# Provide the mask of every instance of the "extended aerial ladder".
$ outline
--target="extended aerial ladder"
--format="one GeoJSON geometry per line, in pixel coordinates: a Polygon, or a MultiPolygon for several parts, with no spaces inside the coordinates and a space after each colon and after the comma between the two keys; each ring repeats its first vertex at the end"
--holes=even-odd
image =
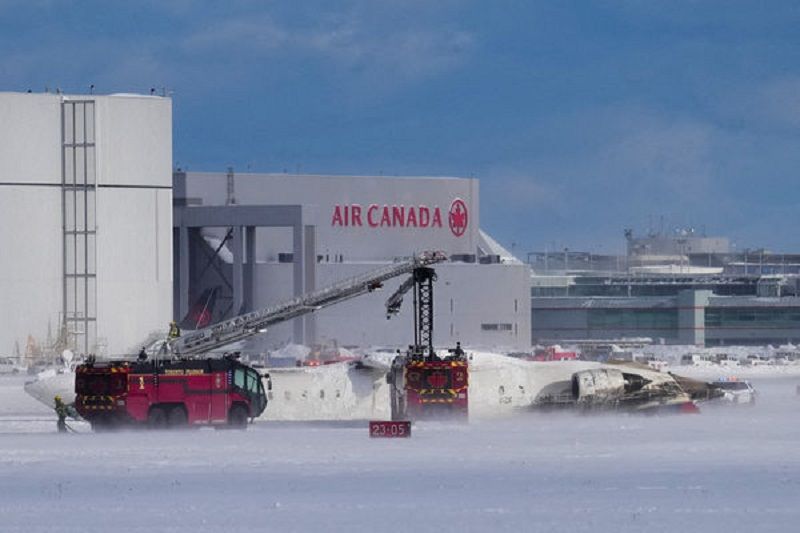
{"type": "Polygon", "coordinates": [[[223,321],[204,329],[190,332],[166,342],[165,348],[168,353],[181,356],[208,353],[238,341],[243,340],[263,332],[269,327],[323,308],[375,290],[382,287],[383,283],[398,276],[426,268],[430,265],[444,261],[448,258],[442,251],[427,251],[406,259],[333,284],[319,290],[297,297],[285,302],[223,321]]]}

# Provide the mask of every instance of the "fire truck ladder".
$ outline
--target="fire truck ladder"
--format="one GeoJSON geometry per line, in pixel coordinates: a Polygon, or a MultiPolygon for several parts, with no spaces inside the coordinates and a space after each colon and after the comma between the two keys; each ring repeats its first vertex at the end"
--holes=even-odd
{"type": "MultiPolygon", "coordinates": [[[[319,290],[276,305],[235,317],[201,330],[191,332],[167,342],[167,350],[173,354],[190,355],[206,353],[263,332],[269,327],[274,325],[375,290],[381,287],[385,281],[410,272],[415,273],[419,270],[432,270],[426,266],[444,261],[448,258],[443,252],[428,251],[402,261],[341,281],[319,290]]],[[[432,329],[432,300],[426,305],[430,315],[428,322],[432,329]]],[[[426,337],[414,340],[418,343],[426,342],[431,345],[430,330],[426,337]]],[[[427,292],[429,300],[432,295],[430,287],[427,292]]]]}
{"type": "Polygon", "coordinates": [[[415,321],[414,344],[411,348],[411,357],[432,359],[436,358],[433,346],[433,283],[436,279],[435,269],[421,265],[413,269],[412,274],[386,301],[387,319],[399,312],[404,296],[409,290],[414,289],[414,317],[415,321]]]}

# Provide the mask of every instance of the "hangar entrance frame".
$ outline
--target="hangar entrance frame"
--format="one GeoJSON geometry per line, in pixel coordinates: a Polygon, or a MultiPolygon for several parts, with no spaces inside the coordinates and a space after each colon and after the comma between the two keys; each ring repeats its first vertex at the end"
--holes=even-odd
{"type": "MultiPolygon", "coordinates": [[[[173,206],[174,270],[174,315],[178,321],[188,313],[190,293],[190,244],[193,234],[198,234],[200,229],[208,227],[228,228],[233,258],[232,279],[227,282],[233,289],[233,314],[253,310],[255,302],[256,228],[262,227],[277,228],[288,228],[292,229],[293,296],[298,296],[316,289],[316,225],[306,224],[302,205],[233,205],[221,206],[173,206]]],[[[316,341],[316,321],[312,313],[293,321],[293,342],[309,345],[316,341]]]]}

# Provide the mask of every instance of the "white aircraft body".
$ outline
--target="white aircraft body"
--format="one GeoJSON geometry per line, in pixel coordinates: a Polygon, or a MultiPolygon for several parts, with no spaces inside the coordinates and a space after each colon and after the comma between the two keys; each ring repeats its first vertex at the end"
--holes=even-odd
{"type": "MultiPolygon", "coordinates": [[[[475,419],[508,416],[521,410],[545,407],[622,408],[637,410],[692,402],[692,392],[686,389],[685,379],[629,363],[611,364],[575,360],[544,362],[526,361],[494,353],[477,352],[469,354],[469,416],[475,419]]],[[[386,379],[393,354],[372,353],[355,362],[340,362],[314,367],[293,367],[268,370],[271,389],[268,393],[269,404],[260,419],[289,421],[390,419],[390,389],[386,379]]],[[[42,378],[26,385],[25,391],[43,403],[52,406],[54,397],[59,394],[68,404],[74,400],[74,373],[61,373],[42,378]]]]}
{"type": "MultiPolygon", "coordinates": [[[[642,409],[691,402],[691,395],[680,387],[672,375],[637,366],[580,361],[532,362],[486,352],[476,352],[469,355],[469,414],[471,418],[489,418],[512,415],[522,409],[552,406],[572,406],[642,409]],[[626,392],[626,383],[636,381],[642,387],[632,392],[626,392]],[[579,389],[577,398],[572,388],[577,379],[579,389]],[[590,382],[581,391],[581,380],[590,382]]],[[[270,371],[272,385],[268,407],[261,417],[266,420],[329,420],[388,419],[390,415],[390,386],[385,382],[391,359],[382,354],[369,354],[356,363],[337,363],[316,367],[277,369],[270,371]]]]}

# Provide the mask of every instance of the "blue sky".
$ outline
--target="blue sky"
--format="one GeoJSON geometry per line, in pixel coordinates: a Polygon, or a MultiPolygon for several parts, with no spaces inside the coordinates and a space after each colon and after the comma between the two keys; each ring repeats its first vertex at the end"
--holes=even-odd
{"type": "Polygon", "coordinates": [[[150,87],[165,87],[174,97],[174,162],[192,170],[222,171],[230,165],[239,171],[406,175],[474,176],[481,179],[482,227],[523,257],[526,251],[568,247],[604,253],[622,251],[625,226],[642,233],[652,226],[705,228],[709,235],[729,235],[739,248],[762,246],[778,251],[800,251],[800,149],[800,5],[796,2],[613,0],[583,1],[274,1],[27,1],[0,0],[0,90],[42,90],[46,87],[84,93],[92,83],[98,92],[149,92],[150,87]]]}

